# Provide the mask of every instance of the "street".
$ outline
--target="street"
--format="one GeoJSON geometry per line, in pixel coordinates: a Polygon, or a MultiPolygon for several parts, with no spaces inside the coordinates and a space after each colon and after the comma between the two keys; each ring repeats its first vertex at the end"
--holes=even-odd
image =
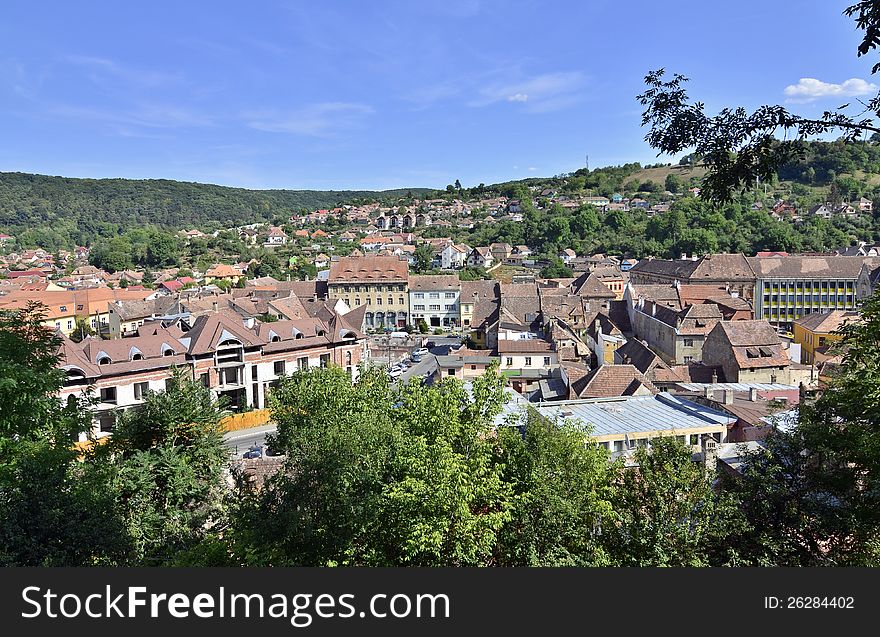
{"type": "Polygon", "coordinates": [[[275,432],[276,426],[273,424],[255,428],[230,432],[224,434],[224,446],[232,452],[233,458],[242,459],[242,454],[255,445],[262,446],[265,454],[265,443],[266,435],[275,432]]]}

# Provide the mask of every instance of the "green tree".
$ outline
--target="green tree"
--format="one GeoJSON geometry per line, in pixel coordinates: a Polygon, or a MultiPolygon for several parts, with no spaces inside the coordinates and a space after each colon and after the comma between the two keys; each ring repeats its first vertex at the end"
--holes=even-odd
{"type": "Polygon", "coordinates": [[[678,176],[673,173],[667,175],[665,182],[665,190],[674,193],[680,193],[683,189],[683,185],[681,180],[678,176]]]}
{"type": "MultiPolygon", "coordinates": [[[[664,68],[649,72],[645,77],[646,89],[637,99],[643,105],[642,125],[651,127],[644,139],[660,153],[671,154],[692,151],[701,156],[707,171],[702,183],[701,197],[717,201],[730,201],[737,189],[754,187],[758,179],[768,183],[781,166],[803,155],[803,139],[839,130],[844,140],[855,140],[864,135],[880,132],[873,118],[880,116],[880,93],[868,101],[863,109],[861,99],[854,115],[847,114],[848,103],[817,117],[797,115],[778,105],[764,105],[750,113],[744,108],[724,108],[715,116],[706,115],[704,103],[691,101],[684,87],[689,78],[676,74],[666,81],[664,68]],[[779,141],[776,133],[784,133],[787,141],[779,141]]],[[[872,52],[880,42],[880,13],[874,0],[863,0],[847,7],[843,13],[855,18],[856,26],[865,32],[857,51],[859,56],[872,52]]],[[[880,70],[880,62],[872,66],[872,74],[880,70]]],[[[852,172],[847,165],[844,172],[852,172]]]]}
{"type": "Polygon", "coordinates": [[[612,519],[611,492],[612,469],[606,451],[595,445],[585,444],[585,431],[567,424],[556,425],[531,414],[517,427],[503,427],[499,433],[503,461],[504,479],[511,484],[514,492],[511,516],[500,532],[496,555],[497,564],[503,566],[600,566],[608,563],[608,557],[601,542],[602,521],[612,519]]]}
{"type": "Polygon", "coordinates": [[[572,269],[568,266],[558,257],[551,257],[548,265],[541,269],[540,273],[540,277],[545,278],[564,278],[571,277],[573,273],[572,269]]]}
{"type": "Polygon", "coordinates": [[[776,564],[877,566],[880,561],[880,400],[880,297],[874,295],[861,307],[861,322],[848,322],[841,330],[844,361],[819,399],[799,405],[797,426],[777,431],[767,439],[767,453],[755,454],[747,466],[744,479],[731,484],[750,522],[751,532],[743,535],[741,553],[761,556],[766,562],[776,564]]]}
{"type": "Polygon", "coordinates": [[[732,498],[713,489],[714,472],[707,474],[702,465],[693,462],[691,450],[672,436],[651,439],[651,447],[639,447],[634,455],[638,470],[621,468],[612,500],[615,516],[603,524],[603,541],[613,563],[623,566],[705,566],[726,562],[729,558],[724,547],[725,535],[740,524],[732,498]]]}
{"type": "Polygon", "coordinates": [[[96,448],[89,460],[93,470],[109,483],[120,508],[124,511],[128,535],[133,542],[135,563],[143,565],[172,565],[179,560],[187,561],[186,555],[216,541],[216,534],[225,524],[223,499],[225,490],[222,474],[229,454],[223,445],[219,422],[222,412],[206,387],[187,378],[183,369],[174,369],[162,392],[150,392],[139,408],[118,413],[111,442],[96,448]]]}

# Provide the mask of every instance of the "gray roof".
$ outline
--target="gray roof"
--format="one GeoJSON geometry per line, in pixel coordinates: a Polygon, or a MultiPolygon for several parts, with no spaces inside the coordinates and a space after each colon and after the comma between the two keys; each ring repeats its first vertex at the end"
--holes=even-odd
{"type": "Polygon", "coordinates": [[[635,434],[643,432],[667,431],[671,434],[677,430],[725,427],[736,422],[736,418],[696,403],[675,397],[666,392],[651,396],[633,396],[603,399],[576,400],[536,404],[535,408],[543,416],[552,421],[568,420],[577,426],[585,428],[590,427],[592,436],[635,434]]]}
{"type": "Polygon", "coordinates": [[[800,256],[793,255],[789,256],[755,257],[747,259],[758,278],[790,278],[799,279],[830,278],[857,279],[867,258],[859,256],[800,256]]]}

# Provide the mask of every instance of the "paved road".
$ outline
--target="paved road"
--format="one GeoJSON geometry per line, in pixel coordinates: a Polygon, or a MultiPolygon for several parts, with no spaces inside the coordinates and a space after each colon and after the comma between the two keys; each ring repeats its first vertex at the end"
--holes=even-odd
{"type": "Polygon", "coordinates": [[[265,441],[267,433],[273,433],[276,429],[276,425],[265,425],[267,426],[258,427],[239,431],[229,432],[224,435],[224,446],[231,451],[236,458],[241,458],[243,453],[254,445],[263,446],[265,452],[265,441]]]}
{"type": "Polygon", "coordinates": [[[398,380],[400,382],[406,383],[412,378],[420,376],[424,376],[429,373],[433,374],[437,367],[437,362],[435,354],[429,354],[424,356],[420,362],[405,370],[398,380]]]}

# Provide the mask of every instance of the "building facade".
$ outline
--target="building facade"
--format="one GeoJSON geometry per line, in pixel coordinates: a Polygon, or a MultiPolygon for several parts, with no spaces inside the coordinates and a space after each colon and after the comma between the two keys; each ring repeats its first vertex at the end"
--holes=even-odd
{"type": "Polygon", "coordinates": [[[456,327],[460,325],[460,311],[461,283],[457,275],[414,275],[409,277],[409,297],[410,321],[412,325],[418,325],[420,321],[424,321],[430,328],[447,327],[456,327]]]}
{"type": "Polygon", "coordinates": [[[377,329],[403,327],[409,322],[409,298],[408,289],[409,279],[407,259],[394,256],[361,256],[359,257],[342,257],[331,261],[328,282],[328,295],[330,299],[342,299],[350,309],[366,305],[363,327],[367,329],[377,329]]]}

